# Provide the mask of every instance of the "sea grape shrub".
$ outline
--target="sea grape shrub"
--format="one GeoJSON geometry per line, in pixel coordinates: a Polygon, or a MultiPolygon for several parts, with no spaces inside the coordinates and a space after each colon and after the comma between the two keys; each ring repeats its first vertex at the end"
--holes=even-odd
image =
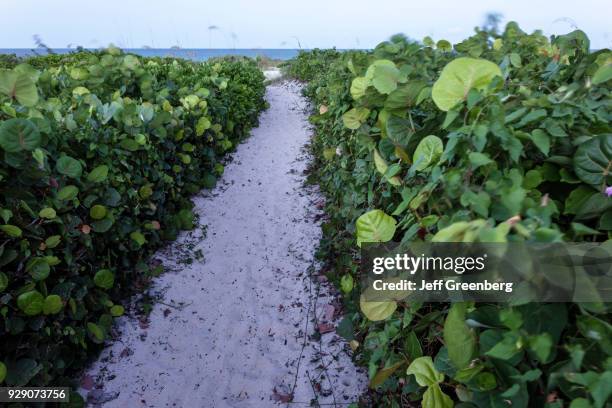
{"type": "Polygon", "coordinates": [[[239,143],[257,123],[258,113],[265,109],[263,75],[253,61],[245,59],[196,63],[181,60],[140,58],[111,48],[103,52],[34,58],[36,68],[26,62],[0,71],[0,358],[0,381],[8,385],[50,385],[69,384],[69,377],[109,336],[113,318],[122,314],[127,295],[146,286],[151,276],[159,272],[149,261],[149,255],[167,239],[173,239],[180,230],[193,228],[194,216],[189,196],[202,188],[212,188],[223,171],[222,157],[239,143]]]}
{"type": "Polygon", "coordinates": [[[462,242],[503,242],[510,241],[551,242],[608,241],[612,230],[612,201],[608,188],[612,183],[612,130],[610,126],[610,80],[612,76],[612,53],[608,50],[591,51],[588,38],[580,30],[550,39],[538,32],[526,34],[513,22],[500,35],[482,31],[454,46],[444,40],[436,42],[429,38],[418,44],[398,35],[369,51],[349,51],[328,59],[307,51],[288,63],[288,72],[310,82],[304,91],[316,108],[310,119],[317,129],[312,145],[316,156],[316,177],[327,197],[328,222],[324,223],[320,252],[343,291],[347,314],[339,329],[368,368],[373,406],[484,407],[570,406],[605,407],[612,391],[612,351],[608,304],[417,304],[406,301],[365,302],[356,286],[359,243],[379,240],[462,242]],[[305,69],[309,64],[319,67],[316,74],[305,69]]]}

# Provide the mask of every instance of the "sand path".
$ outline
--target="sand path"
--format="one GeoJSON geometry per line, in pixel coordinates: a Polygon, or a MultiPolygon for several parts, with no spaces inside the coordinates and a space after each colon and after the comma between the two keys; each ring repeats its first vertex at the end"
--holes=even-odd
{"type": "Polygon", "coordinates": [[[233,155],[217,188],[194,197],[200,228],[185,234],[156,256],[170,271],[157,278],[151,291],[159,299],[145,323],[131,317],[120,318],[117,326],[120,333],[84,377],[90,404],[108,407],[257,407],[283,406],[293,394],[293,406],[309,406],[313,399],[322,404],[344,406],[357,399],[364,385],[364,375],[352,365],[349,346],[332,331],[322,335],[320,340],[311,337],[315,325],[327,332],[336,321],[339,308],[327,283],[316,275],[311,279],[314,252],[320,238],[321,198],[314,187],[303,187],[308,159],[304,149],[310,138],[306,113],[307,105],[296,83],[283,82],[268,86],[267,97],[271,107],[261,115],[261,124],[233,155]]]}

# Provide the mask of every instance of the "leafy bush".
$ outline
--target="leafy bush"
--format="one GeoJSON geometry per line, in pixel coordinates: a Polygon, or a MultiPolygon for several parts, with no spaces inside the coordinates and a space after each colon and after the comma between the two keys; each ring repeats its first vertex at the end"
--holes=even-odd
{"type": "Polygon", "coordinates": [[[146,59],[111,49],[101,53],[84,53],[28,59],[36,66],[21,63],[10,70],[0,70],[0,243],[0,381],[10,385],[57,385],[69,382],[69,377],[107,338],[114,318],[124,313],[122,304],[128,293],[143,287],[154,271],[148,262],[148,256],[166,240],[175,238],[179,230],[192,228],[193,217],[189,195],[203,188],[212,188],[224,170],[220,159],[240,142],[257,122],[259,112],[265,108],[263,75],[252,60],[237,59],[198,63],[168,59],[146,59]]]}
{"type": "Polygon", "coordinates": [[[288,72],[310,82],[304,91],[318,107],[311,119],[317,130],[312,146],[317,158],[316,176],[328,198],[326,206],[330,219],[323,227],[322,256],[329,261],[330,272],[344,293],[347,315],[340,326],[369,372],[372,406],[415,406],[419,402],[426,407],[515,407],[542,406],[605,407],[612,391],[612,334],[608,304],[536,304],[510,305],[477,303],[417,304],[404,301],[371,304],[360,299],[357,287],[358,262],[357,242],[373,240],[367,229],[376,223],[379,240],[471,242],[506,242],[602,241],[609,239],[612,228],[612,200],[607,186],[612,185],[612,142],[610,90],[612,55],[608,49],[591,53],[587,36],[579,30],[550,40],[538,32],[528,35],[511,22],[501,35],[481,31],[453,47],[446,41],[413,43],[398,35],[369,52],[350,51],[328,59],[307,52],[290,62],[288,72]],[[307,68],[308,64],[319,67],[313,77],[307,68]]]}

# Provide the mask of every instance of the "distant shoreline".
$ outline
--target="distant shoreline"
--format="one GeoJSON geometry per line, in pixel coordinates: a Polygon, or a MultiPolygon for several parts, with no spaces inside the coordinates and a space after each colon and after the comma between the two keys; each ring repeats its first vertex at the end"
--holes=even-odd
{"type": "MultiPolygon", "coordinates": [[[[276,60],[287,60],[293,58],[299,53],[300,49],[266,49],[262,48],[248,49],[238,49],[208,48],[197,49],[181,48],[123,48],[124,51],[147,57],[172,57],[183,58],[198,61],[203,61],[211,58],[231,55],[251,57],[265,57],[276,60]]],[[[46,50],[38,48],[0,48],[0,54],[14,54],[20,57],[24,57],[36,55],[47,55],[46,50]]],[[[54,53],[61,54],[67,54],[78,50],[74,48],[59,48],[52,49],[54,53]]],[[[87,48],[86,51],[95,51],[100,50],[97,48],[87,48]]]]}

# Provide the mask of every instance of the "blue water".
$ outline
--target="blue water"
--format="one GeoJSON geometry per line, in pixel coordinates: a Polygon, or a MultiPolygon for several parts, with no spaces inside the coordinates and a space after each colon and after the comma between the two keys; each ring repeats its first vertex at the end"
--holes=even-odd
{"type": "MultiPolygon", "coordinates": [[[[193,60],[196,61],[203,61],[209,58],[231,55],[235,55],[251,57],[264,56],[272,59],[283,60],[289,59],[297,55],[299,50],[295,49],[125,49],[125,51],[143,56],[154,57],[173,57],[193,60]]],[[[0,54],[15,54],[20,57],[39,54],[43,55],[47,53],[42,49],[6,49],[0,48],[0,54]]],[[[76,51],[73,49],[53,49],[54,53],[63,54],[76,51]]]]}

